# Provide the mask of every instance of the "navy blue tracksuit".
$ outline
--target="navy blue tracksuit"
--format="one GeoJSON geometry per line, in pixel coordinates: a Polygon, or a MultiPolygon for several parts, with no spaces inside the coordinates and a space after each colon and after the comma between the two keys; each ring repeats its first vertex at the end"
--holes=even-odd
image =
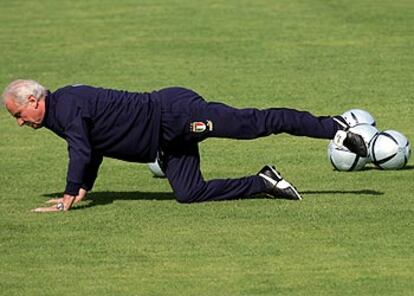
{"type": "Polygon", "coordinates": [[[236,109],[220,103],[209,103],[196,93],[185,88],[168,88],[150,93],[135,93],[80,85],[65,87],[47,95],[46,100],[46,112],[43,125],[65,139],[68,143],[69,159],[66,194],[76,195],[81,187],[90,190],[94,184],[103,156],[136,162],[149,162],[154,161],[158,152],[162,154],[166,175],[179,202],[194,202],[231,199],[254,195],[265,191],[265,184],[261,177],[255,175],[238,179],[229,179],[205,181],[200,172],[200,159],[198,147],[199,142],[209,137],[220,137],[238,139],[250,139],[284,132],[294,135],[331,139],[339,128],[331,117],[316,117],[307,112],[303,112],[291,109],[236,109]]]}

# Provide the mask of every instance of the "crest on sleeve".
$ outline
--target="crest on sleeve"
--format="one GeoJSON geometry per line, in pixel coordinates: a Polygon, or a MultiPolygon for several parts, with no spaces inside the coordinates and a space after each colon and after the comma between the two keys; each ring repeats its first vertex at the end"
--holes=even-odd
{"type": "Polygon", "coordinates": [[[190,131],[194,133],[202,133],[206,131],[210,131],[210,133],[213,129],[213,122],[209,120],[204,121],[206,122],[201,121],[197,121],[193,122],[190,123],[190,131]]]}

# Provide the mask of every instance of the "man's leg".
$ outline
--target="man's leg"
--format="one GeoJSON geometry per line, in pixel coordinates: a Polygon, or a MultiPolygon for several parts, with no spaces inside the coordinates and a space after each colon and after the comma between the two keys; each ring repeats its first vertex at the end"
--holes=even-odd
{"type": "Polygon", "coordinates": [[[266,192],[266,184],[262,177],[254,175],[237,179],[218,179],[209,181],[205,181],[200,171],[200,158],[197,142],[186,142],[170,144],[163,150],[163,158],[165,174],[175,194],[177,201],[184,203],[211,201],[228,200],[251,196],[255,194],[266,192]]]}
{"type": "MultiPolygon", "coordinates": [[[[335,139],[339,146],[343,145],[353,152],[361,156],[366,157],[368,152],[367,145],[361,136],[348,131],[348,127],[341,116],[315,116],[308,112],[284,108],[273,108],[260,110],[251,108],[245,109],[238,109],[219,103],[209,103],[205,102],[197,115],[194,119],[201,122],[205,122],[207,127],[204,132],[199,135],[194,136],[202,139],[209,137],[220,137],[242,139],[252,139],[265,136],[272,134],[287,133],[292,135],[326,139],[335,139]]],[[[193,132],[197,133],[197,129],[193,132]]]]}
{"type": "Polygon", "coordinates": [[[210,136],[215,137],[222,137],[242,139],[251,139],[272,134],[287,133],[294,135],[329,139],[333,138],[340,125],[330,116],[317,117],[307,112],[284,108],[273,108],[260,110],[252,108],[242,109],[238,109],[221,103],[207,102],[200,96],[196,93],[190,90],[181,88],[168,88],[160,91],[162,98],[162,136],[164,140],[171,141],[178,137],[184,136],[186,139],[198,141],[210,136]]]}
{"type": "Polygon", "coordinates": [[[238,109],[219,103],[207,103],[203,111],[204,120],[210,120],[213,125],[213,129],[209,135],[215,137],[222,137],[242,139],[249,139],[266,136],[273,134],[286,133],[298,136],[305,136],[317,138],[332,139],[340,127],[332,117],[328,116],[317,117],[308,112],[284,108],[273,108],[260,110],[251,108],[245,109],[238,109]]]}

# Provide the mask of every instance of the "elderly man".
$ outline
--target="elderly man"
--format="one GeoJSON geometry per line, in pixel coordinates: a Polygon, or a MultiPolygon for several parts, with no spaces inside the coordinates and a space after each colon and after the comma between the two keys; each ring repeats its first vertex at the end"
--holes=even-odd
{"type": "Polygon", "coordinates": [[[163,164],[163,169],[178,201],[186,203],[240,198],[263,193],[273,197],[300,200],[301,196],[293,185],[284,179],[274,166],[265,165],[257,174],[238,179],[204,180],[200,171],[200,161],[198,143],[209,137],[220,137],[238,139],[251,139],[285,132],[293,135],[329,139],[334,139],[338,145],[343,145],[360,156],[367,156],[367,147],[361,136],[348,132],[346,123],[340,116],[330,117],[316,117],[309,113],[286,108],[256,109],[238,109],[219,103],[209,103],[196,93],[190,90],[176,87],[163,89],[149,93],[130,92],[79,85],[67,86],[51,92],[34,80],[16,80],[7,86],[3,94],[4,104],[19,126],[27,125],[35,129],[46,127],[67,141],[69,157],[66,185],[62,198],[52,200],[54,206],[34,209],[35,212],[68,211],[73,203],[81,201],[92,188],[98,173],[103,157],[110,157],[127,161],[148,163],[154,161],[159,154],[163,164]]]}

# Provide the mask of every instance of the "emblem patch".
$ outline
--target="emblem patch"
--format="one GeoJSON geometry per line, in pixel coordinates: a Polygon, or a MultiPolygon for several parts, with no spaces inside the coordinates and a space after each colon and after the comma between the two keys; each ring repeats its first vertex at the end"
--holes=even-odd
{"type": "Polygon", "coordinates": [[[190,123],[190,131],[194,133],[202,133],[206,131],[212,131],[213,129],[213,125],[212,121],[208,120],[206,122],[198,121],[190,123]]]}

